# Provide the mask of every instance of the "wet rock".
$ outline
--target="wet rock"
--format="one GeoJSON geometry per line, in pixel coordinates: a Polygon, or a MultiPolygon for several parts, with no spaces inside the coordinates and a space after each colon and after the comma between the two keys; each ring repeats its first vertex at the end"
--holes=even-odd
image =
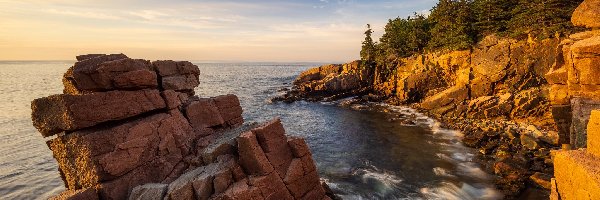
{"type": "Polygon", "coordinates": [[[32,102],[32,117],[33,125],[41,132],[44,137],[50,136],[63,131],[71,131],[89,127],[105,122],[125,119],[131,117],[152,111],[165,108],[165,102],[157,90],[140,90],[138,91],[113,91],[80,95],[72,95],[68,94],[56,95],[37,99],[32,102]]]}

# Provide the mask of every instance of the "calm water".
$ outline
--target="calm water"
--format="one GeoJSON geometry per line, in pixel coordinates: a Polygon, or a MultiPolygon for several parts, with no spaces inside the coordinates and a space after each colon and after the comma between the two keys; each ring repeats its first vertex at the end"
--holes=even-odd
{"type": "MultiPolygon", "coordinates": [[[[485,173],[472,160],[476,152],[461,145],[459,132],[443,129],[433,120],[406,108],[390,107],[392,111],[418,119],[416,125],[408,126],[386,120],[386,114],[338,106],[334,103],[316,103],[298,102],[290,104],[272,103],[268,99],[279,94],[278,90],[285,87],[302,71],[318,64],[300,63],[275,64],[271,63],[211,64],[197,63],[201,69],[201,85],[196,89],[197,95],[205,97],[231,93],[238,95],[242,104],[246,121],[264,121],[280,115],[288,134],[305,137],[310,146],[322,177],[326,179],[334,190],[346,199],[497,199],[502,197],[491,185],[491,177],[485,173]]],[[[0,153],[0,199],[44,199],[64,189],[51,154],[41,136],[32,126],[30,120],[30,100],[62,92],[61,76],[73,62],[0,62],[0,153]]]]}

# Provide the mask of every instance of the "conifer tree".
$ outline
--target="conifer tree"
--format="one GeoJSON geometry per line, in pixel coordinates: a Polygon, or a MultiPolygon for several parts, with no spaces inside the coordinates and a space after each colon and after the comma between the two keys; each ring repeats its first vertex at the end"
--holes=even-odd
{"type": "Polygon", "coordinates": [[[431,39],[428,45],[430,50],[446,49],[447,50],[460,50],[470,48],[472,44],[474,44],[477,35],[474,29],[474,18],[472,12],[471,5],[472,1],[468,0],[440,0],[436,6],[431,11],[429,18],[433,25],[431,32],[431,39]]]}
{"type": "Polygon", "coordinates": [[[475,27],[478,34],[479,38],[492,34],[496,34],[503,35],[508,29],[508,23],[512,17],[512,9],[518,4],[518,0],[474,0],[472,7],[475,18],[475,27]]]}
{"type": "Polygon", "coordinates": [[[583,0],[520,0],[513,11],[513,17],[508,24],[511,32],[511,36],[518,38],[523,38],[530,34],[534,37],[541,39],[551,37],[557,33],[565,35],[566,34],[570,34],[575,29],[570,21],[570,19],[574,10],[583,0]]]}
{"type": "Polygon", "coordinates": [[[367,24],[367,29],[364,34],[365,34],[365,39],[362,43],[362,48],[360,52],[361,59],[365,65],[366,64],[368,66],[374,64],[376,51],[375,48],[375,44],[372,38],[372,34],[373,32],[371,28],[370,24],[367,24]]]}

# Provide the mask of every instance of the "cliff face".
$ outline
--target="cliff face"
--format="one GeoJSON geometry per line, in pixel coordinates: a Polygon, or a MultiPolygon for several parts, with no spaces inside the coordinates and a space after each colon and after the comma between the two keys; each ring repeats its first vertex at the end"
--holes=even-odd
{"type": "Polygon", "coordinates": [[[244,124],[239,99],[234,95],[226,95],[208,98],[195,97],[193,90],[199,83],[198,76],[200,72],[198,67],[187,61],[149,61],[129,58],[123,54],[111,55],[94,54],[77,57],[78,62],[64,74],[64,93],[34,100],[32,104],[32,120],[35,127],[46,137],[52,137],[47,143],[59,165],[59,171],[68,190],[54,198],[59,199],[309,199],[329,199],[326,192],[334,197],[320,180],[308,146],[302,138],[286,137],[284,128],[278,119],[260,124],[244,124]]]}
{"type": "MultiPolygon", "coordinates": [[[[555,95],[550,99],[554,110],[566,110],[572,113],[567,117],[571,120],[570,133],[570,146],[576,149],[565,148],[559,151],[554,151],[555,177],[552,181],[552,191],[551,199],[555,200],[564,199],[579,199],[583,200],[600,198],[600,178],[598,168],[600,164],[600,149],[598,145],[600,140],[600,31],[596,30],[574,34],[561,43],[559,50],[561,54],[552,70],[546,76],[552,86],[551,93],[555,95]]],[[[585,0],[574,12],[572,22],[576,25],[592,28],[600,28],[600,0],[585,0]]]]}
{"type": "Polygon", "coordinates": [[[356,65],[355,71],[344,71],[338,66],[337,70],[325,70],[337,65],[330,65],[312,69],[301,74],[296,81],[293,89],[285,96],[275,100],[295,100],[299,99],[314,100],[335,100],[341,97],[356,96],[362,101],[385,101],[391,104],[403,104],[418,108],[443,121],[449,126],[462,130],[465,135],[463,141],[467,146],[478,148],[483,155],[489,159],[489,170],[501,177],[497,182],[500,188],[509,196],[518,194],[528,183],[549,189],[551,175],[554,170],[548,150],[569,142],[569,121],[553,114],[551,100],[556,94],[550,92],[550,86],[545,76],[555,65],[557,58],[563,55],[559,51],[561,39],[549,39],[537,42],[529,42],[488,36],[471,50],[419,55],[401,59],[398,66],[392,69],[369,69],[356,61],[342,66],[356,65]],[[327,87],[348,76],[361,77],[369,77],[356,79],[351,83],[340,81],[348,87],[343,90],[327,87]]]}

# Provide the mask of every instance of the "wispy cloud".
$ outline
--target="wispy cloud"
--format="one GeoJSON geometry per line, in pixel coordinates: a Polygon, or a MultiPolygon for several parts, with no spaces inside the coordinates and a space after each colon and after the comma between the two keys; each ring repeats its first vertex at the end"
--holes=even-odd
{"type": "Polygon", "coordinates": [[[175,0],[171,1],[149,0],[106,0],[102,1],[90,0],[0,0],[0,39],[0,59],[67,59],[78,53],[116,51],[130,53],[148,58],[171,58],[175,57],[183,59],[234,60],[238,59],[292,61],[300,60],[323,61],[345,61],[357,58],[366,23],[374,25],[376,33],[380,34],[387,19],[399,16],[408,16],[414,12],[425,13],[435,4],[434,0],[413,1],[405,0],[390,1],[326,0],[295,1],[291,0],[175,0]]]}

